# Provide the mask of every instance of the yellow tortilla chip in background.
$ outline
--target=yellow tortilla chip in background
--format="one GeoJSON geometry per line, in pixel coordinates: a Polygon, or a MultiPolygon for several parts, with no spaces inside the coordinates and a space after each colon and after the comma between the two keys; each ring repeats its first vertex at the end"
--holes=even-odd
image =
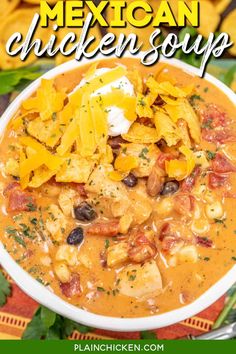
{"type": "Polygon", "coordinates": [[[200,14],[199,16],[200,20],[200,24],[198,28],[197,27],[197,31],[205,37],[208,37],[211,32],[215,32],[220,22],[220,16],[216,9],[216,6],[211,2],[207,0],[201,0],[199,1],[200,5],[200,14]]]}
{"type": "MultiPolygon", "coordinates": [[[[21,61],[18,55],[14,57],[7,54],[5,48],[7,42],[12,34],[19,31],[22,35],[24,40],[27,33],[28,33],[30,25],[36,12],[40,13],[38,7],[31,7],[33,8],[18,9],[8,16],[0,25],[0,50],[1,54],[0,61],[0,68],[5,69],[16,68],[28,65],[34,62],[37,58],[31,50],[31,52],[25,61],[21,61]]],[[[33,37],[34,39],[39,38],[43,41],[44,45],[48,42],[51,32],[49,28],[43,28],[39,27],[33,37]]],[[[12,47],[13,50],[19,46],[19,43],[18,43],[12,47]]]]}
{"type": "Polygon", "coordinates": [[[233,0],[212,0],[213,3],[215,7],[217,12],[220,14],[221,14],[225,11],[232,1],[233,0]]]}
{"type": "Polygon", "coordinates": [[[6,18],[8,14],[12,12],[18,5],[21,1],[22,0],[1,0],[0,7],[1,5],[0,19],[1,21],[6,18]]]}
{"type": "Polygon", "coordinates": [[[230,12],[228,16],[224,19],[220,29],[221,32],[225,32],[229,34],[230,36],[231,41],[235,42],[233,43],[235,44],[228,49],[228,50],[230,54],[235,55],[236,55],[236,9],[234,9],[234,10],[230,12]]]}

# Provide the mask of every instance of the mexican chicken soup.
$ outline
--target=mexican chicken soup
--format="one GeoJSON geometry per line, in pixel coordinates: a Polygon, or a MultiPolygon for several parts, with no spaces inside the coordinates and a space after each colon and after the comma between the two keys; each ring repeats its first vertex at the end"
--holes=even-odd
{"type": "Polygon", "coordinates": [[[99,314],[120,317],[140,317],[166,312],[192,302],[225,274],[236,263],[236,222],[235,218],[236,200],[236,118],[235,107],[219,89],[206,81],[163,63],[151,68],[145,68],[135,59],[122,59],[117,61],[106,60],[65,73],[52,80],[43,79],[34,95],[25,101],[4,132],[0,147],[1,171],[0,181],[1,195],[0,238],[7,250],[22,267],[54,293],[80,308],[99,314]]]}

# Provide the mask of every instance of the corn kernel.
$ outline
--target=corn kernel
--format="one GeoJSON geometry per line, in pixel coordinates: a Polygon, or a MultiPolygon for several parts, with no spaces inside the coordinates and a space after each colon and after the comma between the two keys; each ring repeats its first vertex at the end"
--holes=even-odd
{"type": "Polygon", "coordinates": [[[206,206],[206,214],[208,218],[213,219],[218,219],[222,217],[224,213],[222,205],[218,200],[217,202],[215,202],[206,206]]]}
{"type": "Polygon", "coordinates": [[[58,278],[62,283],[66,283],[70,281],[71,275],[70,271],[66,264],[61,262],[57,263],[55,263],[54,268],[55,273],[58,278]]]}
{"type": "Polygon", "coordinates": [[[64,261],[70,266],[74,266],[77,264],[78,260],[77,255],[78,257],[78,251],[75,247],[67,245],[63,245],[61,246],[60,246],[56,254],[56,260],[59,261],[64,261]]]}

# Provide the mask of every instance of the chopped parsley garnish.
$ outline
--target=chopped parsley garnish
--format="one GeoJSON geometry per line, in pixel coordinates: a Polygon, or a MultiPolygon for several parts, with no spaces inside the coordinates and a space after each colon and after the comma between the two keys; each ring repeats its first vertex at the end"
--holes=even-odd
{"type": "Polygon", "coordinates": [[[144,98],[140,98],[138,102],[139,105],[143,107],[146,106],[146,101],[145,103],[144,98]]]}
{"type": "Polygon", "coordinates": [[[30,222],[34,225],[36,225],[38,221],[37,218],[32,218],[31,220],[30,218],[30,222]]]}
{"type": "Polygon", "coordinates": [[[224,223],[226,219],[219,219],[215,218],[214,221],[216,224],[224,224],[224,223]]]}
{"type": "Polygon", "coordinates": [[[206,151],[207,155],[207,159],[210,160],[211,160],[215,159],[216,155],[216,153],[208,150],[206,151]]]}
{"type": "Polygon", "coordinates": [[[109,247],[110,243],[110,242],[107,238],[105,241],[105,249],[107,249],[109,247]]]}
{"type": "Polygon", "coordinates": [[[196,102],[197,101],[201,101],[203,102],[204,100],[201,96],[197,94],[193,94],[190,98],[189,100],[191,105],[192,105],[194,106],[196,102]]]}
{"type": "Polygon", "coordinates": [[[203,260],[205,261],[209,261],[210,259],[210,257],[204,257],[203,260]]]}
{"type": "Polygon", "coordinates": [[[105,289],[102,287],[97,287],[97,291],[104,292],[105,292],[105,289]]]}
{"type": "Polygon", "coordinates": [[[32,203],[28,203],[27,206],[30,212],[31,211],[36,211],[37,209],[36,205],[32,203]]]}
{"type": "Polygon", "coordinates": [[[139,157],[143,159],[148,161],[149,163],[150,161],[150,159],[146,156],[149,151],[150,150],[146,147],[144,148],[143,148],[139,155],[139,157]]]}
{"type": "Polygon", "coordinates": [[[231,259],[235,261],[236,261],[236,257],[234,256],[232,256],[231,259]]]}
{"type": "Polygon", "coordinates": [[[26,244],[24,240],[19,236],[18,235],[14,235],[14,240],[18,243],[25,248],[26,248],[26,244]]]}
{"type": "Polygon", "coordinates": [[[213,120],[214,119],[210,118],[208,119],[202,124],[202,128],[205,129],[213,129],[212,122],[213,124],[213,120]]]}

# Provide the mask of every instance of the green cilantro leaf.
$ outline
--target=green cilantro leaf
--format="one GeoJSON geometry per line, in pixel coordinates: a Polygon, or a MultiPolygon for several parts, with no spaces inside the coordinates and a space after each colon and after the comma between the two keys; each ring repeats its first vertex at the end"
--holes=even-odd
{"type": "Polygon", "coordinates": [[[1,271],[0,272],[0,306],[3,306],[6,302],[8,296],[10,296],[11,292],[11,288],[10,284],[5,277],[1,271]]]}
{"type": "Polygon", "coordinates": [[[92,328],[82,325],[61,316],[42,306],[40,306],[23,334],[22,339],[26,340],[33,339],[43,339],[47,340],[64,339],[68,338],[76,329],[81,333],[86,333],[92,330],[92,328]]]}

